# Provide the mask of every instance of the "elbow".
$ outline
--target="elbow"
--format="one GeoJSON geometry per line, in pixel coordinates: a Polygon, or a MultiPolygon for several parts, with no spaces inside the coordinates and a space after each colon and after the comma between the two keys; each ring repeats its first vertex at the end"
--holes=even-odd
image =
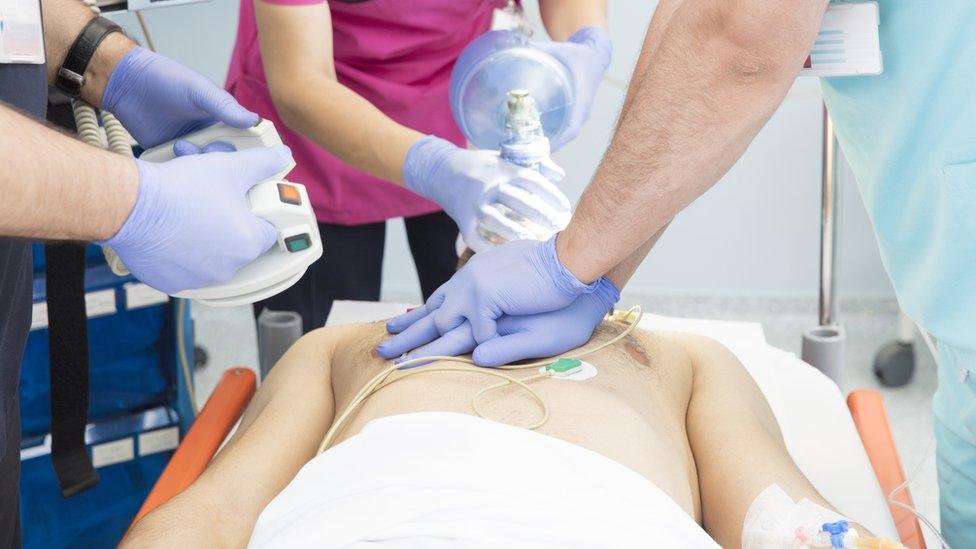
{"type": "Polygon", "coordinates": [[[285,126],[294,131],[298,131],[299,122],[302,118],[301,113],[302,109],[298,95],[289,85],[276,85],[269,82],[269,92],[276,112],[285,126]]]}
{"type": "Polygon", "coordinates": [[[783,0],[771,4],[763,0],[741,0],[732,2],[708,2],[712,7],[709,14],[704,19],[707,33],[717,44],[717,59],[733,77],[746,83],[795,78],[811,48],[821,24],[826,3],[808,0],[783,0]]]}

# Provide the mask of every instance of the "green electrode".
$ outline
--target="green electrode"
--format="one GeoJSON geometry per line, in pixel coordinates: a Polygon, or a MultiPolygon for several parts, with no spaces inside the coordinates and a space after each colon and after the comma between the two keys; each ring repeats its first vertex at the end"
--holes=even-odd
{"type": "Polygon", "coordinates": [[[579,359],[565,358],[561,358],[550,364],[545,366],[545,369],[554,375],[562,377],[565,376],[570,375],[582,369],[582,363],[579,359]]]}

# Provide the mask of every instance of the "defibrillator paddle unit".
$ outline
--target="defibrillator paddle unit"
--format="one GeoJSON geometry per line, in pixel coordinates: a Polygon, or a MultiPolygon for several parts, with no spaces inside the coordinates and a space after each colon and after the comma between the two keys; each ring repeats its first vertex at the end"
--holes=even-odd
{"type": "MultiPolygon", "coordinates": [[[[256,185],[248,192],[247,197],[252,212],[271,223],[276,228],[277,238],[274,246],[249,264],[244,266],[229,280],[209,287],[187,290],[171,294],[175,297],[197,300],[211,306],[232,306],[252,303],[280,293],[298,281],[310,265],[322,255],[322,245],[315,216],[305,186],[283,179],[296,165],[293,160],[283,171],[256,185]]],[[[255,126],[243,129],[217,124],[179,138],[201,148],[215,142],[229,143],[239,150],[257,147],[269,147],[283,144],[271,121],[262,120],[255,126]]],[[[172,141],[145,151],[139,159],[152,162],[163,162],[175,158],[172,141]]]]}

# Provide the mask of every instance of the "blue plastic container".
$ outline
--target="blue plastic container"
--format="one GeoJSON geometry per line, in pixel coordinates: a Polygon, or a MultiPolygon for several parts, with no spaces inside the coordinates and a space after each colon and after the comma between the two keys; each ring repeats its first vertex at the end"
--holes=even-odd
{"type": "MultiPolygon", "coordinates": [[[[85,290],[88,296],[98,296],[99,307],[88,307],[90,370],[89,424],[85,438],[100,480],[98,485],[69,499],[62,498],[50,457],[50,407],[48,333],[43,314],[35,314],[35,324],[27,340],[20,378],[20,394],[22,429],[21,460],[21,523],[24,548],[71,547],[115,547],[172,454],[173,449],[192,421],[192,411],[178,361],[180,351],[193,361],[193,338],[189,306],[179,308],[175,299],[147,294],[132,276],[118,277],[111,273],[98,247],[90,245],[86,251],[85,290]],[[183,349],[178,346],[177,327],[183,326],[183,349]]],[[[46,300],[43,247],[35,244],[34,305],[42,310],[46,300]]]]}

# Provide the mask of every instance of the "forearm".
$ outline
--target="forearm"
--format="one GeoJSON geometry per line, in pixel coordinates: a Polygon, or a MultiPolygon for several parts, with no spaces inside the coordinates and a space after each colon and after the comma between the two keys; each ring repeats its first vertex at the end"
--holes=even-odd
{"type": "Polygon", "coordinates": [[[657,5],[643,43],[640,54],[634,68],[631,81],[626,93],[620,114],[621,120],[629,110],[634,97],[640,89],[646,79],[641,78],[647,71],[652,54],[660,43],[674,13],[685,0],[660,0],[657,5]]]}
{"type": "MultiPolygon", "coordinates": [[[[693,368],[693,388],[687,407],[686,423],[688,440],[697,467],[703,526],[722,547],[738,546],[742,537],[743,523],[749,507],[762,491],[773,484],[779,485],[795,502],[804,498],[829,509],[832,505],[820,494],[790,456],[775,416],[763,394],[750,374],[730,351],[718,342],[700,336],[684,334],[673,336],[688,353],[693,368]]],[[[854,524],[861,535],[868,535],[867,531],[854,524]]]]}
{"type": "Polygon", "coordinates": [[[410,146],[424,135],[419,132],[396,123],[365,99],[332,78],[319,72],[308,71],[304,74],[293,76],[286,85],[272,86],[272,96],[279,114],[289,128],[312,140],[348,165],[374,176],[403,185],[403,164],[410,146]]]}
{"type": "Polygon", "coordinates": [[[182,540],[190,541],[192,546],[219,546],[241,547],[245,545],[262,510],[291,480],[302,466],[313,458],[318,444],[333,420],[334,404],[331,375],[331,364],[336,338],[350,328],[332,328],[313,331],[302,338],[278,361],[251,401],[234,436],[193,485],[139,522],[125,541],[125,545],[135,547],[151,546],[168,547],[179,546],[182,540]]]}
{"type": "Polygon", "coordinates": [[[111,237],[122,225],[134,205],[138,189],[138,174],[135,164],[131,159],[92,147],[26,117],[0,102],[0,165],[4,166],[0,178],[0,235],[37,239],[102,240],[111,237]]]}
{"type": "Polygon", "coordinates": [[[667,225],[655,234],[642,245],[622,261],[612,268],[605,276],[615,285],[618,290],[622,290],[650,251],[667,228],[667,225]]]}
{"type": "MultiPolygon", "coordinates": [[[[668,19],[659,43],[648,55],[643,74],[635,75],[630,88],[637,86],[604,159],[579,204],[572,221],[559,239],[559,259],[583,282],[593,281],[629,256],[679,212],[721,178],[742,153],[785,96],[814,40],[826,3],[812,0],[792,0],[774,5],[758,0],[718,2],[711,0],[685,0],[668,19]],[[597,241],[588,236],[594,234],[605,235],[597,241]]],[[[654,40],[647,41],[644,48],[654,47],[654,40]]]]}
{"type": "Polygon", "coordinates": [[[605,0],[539,0],[541,16],[545,27],[551,39],[555,41],[565,41],[581,28],[589,26],[607,27],[607,12],[605,0]]]}
{"type": "MultiPolygon", "coordinates": [[[[70,47],[86,25],[95,15],[90,9],[78,0],[42,0],[44,35],[47,60],[48,83],[53,85],[60,67],[63,63],[70,47]]],[[[96,51],[85,72],[85,83],[81,91],[81,98],[92,105],[101,106],[102,96],[109,77],[119,60],[137,44],[121,33],[112,33],[103,40],[96,51]]]]}

